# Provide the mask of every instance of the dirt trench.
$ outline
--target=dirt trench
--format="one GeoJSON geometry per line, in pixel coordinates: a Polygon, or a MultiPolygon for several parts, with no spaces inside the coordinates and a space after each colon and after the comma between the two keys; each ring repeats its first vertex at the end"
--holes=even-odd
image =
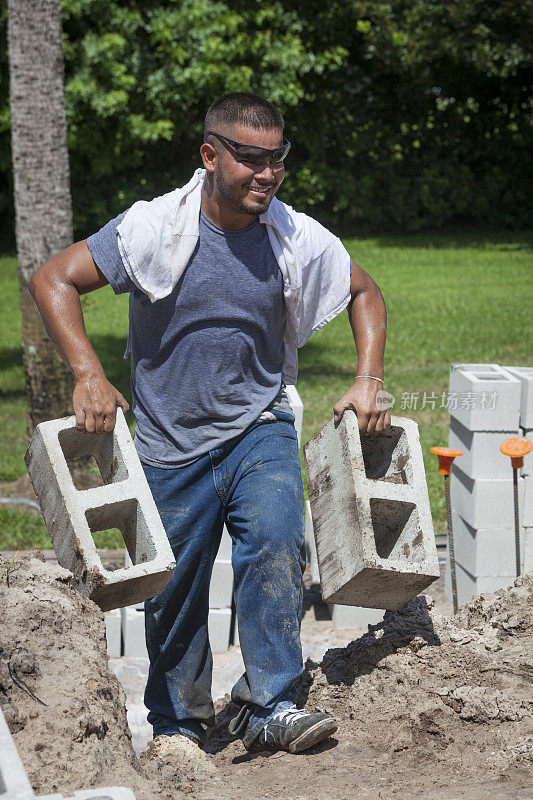
{"type": "MultiPolygon", "coordinates": [[[[421,595],[398,612],[387,614],[383,623],[346,647],[329,650],[320,665],[308,661],[301,683],[301,699],[308,707],[333,713],[339,724],[337,735],[299,757],[283,753],[250,756],[227,733],[227,721],[232,712],[231,704],[220,702],[217,723],[206,744],[207,756],[179,758],[171,764],[136,759],[127,725],[124,692],[108,667],[103,616],[95,604],[80,597],[69,584],[69,572],[43,563],[41,555],[21,554],[0,582],[0,703],[36,793],[72,793],[75,789],[117,785],[131,786],[139,800],[191,797],[200,800],[339,800],[377,798],[384,800],[482,800],[530,800],[533,795],[533,692],[532,673],[533,572],[518,580],[514,588],[475,598],[453,618],[442,617],[430,599],[421,595]]],[[[9,563],[0,557],[0,576],[9,563]]]]}

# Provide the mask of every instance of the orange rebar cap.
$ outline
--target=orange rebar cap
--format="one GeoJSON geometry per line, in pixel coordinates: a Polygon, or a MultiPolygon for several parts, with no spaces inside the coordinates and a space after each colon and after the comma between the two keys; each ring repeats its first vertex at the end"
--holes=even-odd
{"type": "Polygon", "coordinates": [[[439,468],[438,470],[439,474],[448,475],[450,474],[451,468],[455,457],[462,456],[463,452],[462,451],[447,447],[437,447],[439,446],[430,448],[432,453],[437,454],[439,463],[439,468]]]}
{"type": "Polygon", "coordinates": [[[532,449],[533,445],[531,441],[524,438],[516,437],[505,440],[501,445],[500,449],[503,454],[511,457],[511,462],[513,469],[515,469],[523,467],[524,460],[524,456],[528,454],[532,449]]]}

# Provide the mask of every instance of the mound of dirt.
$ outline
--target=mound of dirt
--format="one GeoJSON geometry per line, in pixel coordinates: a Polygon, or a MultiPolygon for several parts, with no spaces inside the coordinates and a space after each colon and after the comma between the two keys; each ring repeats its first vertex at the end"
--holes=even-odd
{"type": "Polygon", "coordinates": [[[198,779],[205,781],[206,774],[194,762],[194,755],[186,754],[182,759],[174,758],[172,767],[147,758],[140,765],[132,748],[122,687],[108,666],[103,615],[94,603],[81,597],[70,585],[71,573],[58,566],[47,564],[41,554],[19,554],[8,571],[9,562],[0,556],[0,704],[31,783],[37,794],[60,792],[69,796],[76,790],[115,785],[127,786],[134,790],[137,800],[170,799],[189,795],[198,779]]]}
{"type": "Polygon", "coordinates": [[[383,623],[346,647],[329,650],[320,665],[308,662],[302,683],[302,698],[308,708],[331,712],[340,724],[336,736],[303,756],[243,757],[240,743],[230,743],[224,731],[229,709],[222,711],[210,745],[223,777],[235,774],[235,760],[240,761],[239,783],[234,792],[234,800],[252,796],[256,798],[284,796],[293,800],[361,798],[376,797],[403,800],[412,797],[443,800],[463,798],[531,798],[533,668],[532,664],[533,572],[517,580],[514,588],[475,598],[451,619],[438,614],[430,597],[418,596],[400,611],[386,614],[383,623]]]}
{"type": "Polygon", "coordinates": [[[284,797],[288,800],[361,800],[373,797],[385,800],[487,800],[530,800],[533,747],[533,690],[532,677],[533,573],[523,576],[511,589],[475,598],[454,617],[442,617],[429,597],[420,596],[346,647],[328,650],[321,664],[308,662],[301,683],[302,704],[334,714],[339,724],[337,735],[298,757],[285,753],[250,755],[227,734],[227,721],[235,709],[223,702],[206,747],[208,754],[196,754],[193,747],[172,749],[171,742],[153,743],[139,761],[135,757],[127,724],[123,689],[108,667],[103,616],[97,607],[70,587],[70,573],[44,562],[39,553],[19,555],[6,575],[7,560],[0,558],[0,703],[35,792],[72,794],[76,789],[118,785],[132,787],[138,800],[192,797],[202,800],[261,800],[284,797]]]}

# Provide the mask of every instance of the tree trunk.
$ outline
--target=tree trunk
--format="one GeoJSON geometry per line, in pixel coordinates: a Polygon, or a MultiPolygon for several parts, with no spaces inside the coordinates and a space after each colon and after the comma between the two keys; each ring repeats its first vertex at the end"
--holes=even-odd
{"type": "Polygon", "coordinates": [[[30,434],[39,422],[72,413],[72,376],[51,345],[27,288],[31,276],[40,265],[72,243],[72,217],[64,94],[61,6],[60,0],[8,0],[8,34],[12,144],[16,222],[16,236],[28,407],[28,425],[30,434]]]}

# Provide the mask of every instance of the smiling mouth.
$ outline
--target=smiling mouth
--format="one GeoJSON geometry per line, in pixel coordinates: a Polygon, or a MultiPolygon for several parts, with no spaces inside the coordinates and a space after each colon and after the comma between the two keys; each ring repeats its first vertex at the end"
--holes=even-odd
{"type": "Polygon", "coordinates": [[[251,186],[250,185],[249,190],[254,193],[267,194],[268,194],[273,187],[271,186],[267,187],[251,186]]]}

